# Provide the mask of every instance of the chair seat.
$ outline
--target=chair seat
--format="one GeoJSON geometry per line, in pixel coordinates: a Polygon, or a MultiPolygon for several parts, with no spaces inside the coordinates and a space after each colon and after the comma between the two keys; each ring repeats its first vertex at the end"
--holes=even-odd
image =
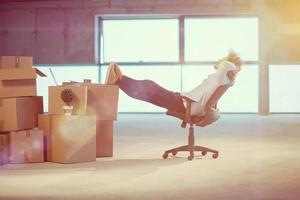
{"type": "Polygon", "coordinates": [[[176,117],[188,123],[191,123],[196,124],[203,120],[205,116],[191,116],[191,120],[190,121],[185,119],[186,118],[186,114],[184,113],[176,112],[168,110],[166,114],[172,116],[176,117]]]}
{"type": "Polygon", "coordinates": [[[196,125],[197,126],[203,127],[212,123],[216,121],[220,118],[220,114],[219,109],[212,108],[210,111],[210,112],[205,113],[205,115],[201,116],[191,116],[190,119],[186,119],[186,115],[185,113],[181,113],[168,110],[166,114],[170,116],[173,116],[178,118],[182,120],[182,125],[180,125],[184,128],[186,127],[186,123],[191,123],[196,125]]]}

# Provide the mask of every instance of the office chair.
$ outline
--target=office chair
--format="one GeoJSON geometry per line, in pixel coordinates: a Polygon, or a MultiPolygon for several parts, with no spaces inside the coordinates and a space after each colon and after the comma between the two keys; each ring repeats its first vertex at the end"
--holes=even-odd
{"type": "Polygon", "coordinates": [[[217,108],[217,102],[226,91],[231,85],[220,85],[216,90],[209,99],[205,107],[205,114],[202,116],[191,116],[191,108],[192,100],[188,98],[184,97],[187,103],[186,109],[186,113],[181,113],[168,110],[166,114],[172,116],[176,117],[182,120],[181,128],[186,128],[188,122],[189,126],[188,145],[181,146],[168,150],[163,154],[163,158],[166,159],[168,158],[168,154],[170,153],[174,156],[181,151],[187,151],[191,154],[188,156],[188,160],[194,160],[194,151],[200,151],[203,156],[204,156],[209,152],[213,153],[212,156],[215,160],[219,156],[219,152],[216,150],[201,146],[196,146],[194,143],[194,125],[204,127],[218,120],[220,116],[220,112],[217,108]]]}

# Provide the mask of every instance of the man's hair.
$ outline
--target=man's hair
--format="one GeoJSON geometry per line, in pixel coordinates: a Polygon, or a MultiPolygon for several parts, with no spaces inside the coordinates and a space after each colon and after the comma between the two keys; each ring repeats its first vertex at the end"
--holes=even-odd
{"type": "Polygon", "coordinates": [[[215,69],[217,69],[218,64],[223,61],[228,61],[234,63],[237,68],[237,71],[240,71],[242,63],[242,60],[241,59],[234,51],[230,50],[227,56],[219,60],[218,61],[215,65],[215,69]]]}
{"type": "Polygon", "coordinates": [[[240,58],[234,51],[230,51],[228,54],[227,59],[227,61],[234,63],[236,66],[240,68],[242,64],[242,60],[240,58]]]}

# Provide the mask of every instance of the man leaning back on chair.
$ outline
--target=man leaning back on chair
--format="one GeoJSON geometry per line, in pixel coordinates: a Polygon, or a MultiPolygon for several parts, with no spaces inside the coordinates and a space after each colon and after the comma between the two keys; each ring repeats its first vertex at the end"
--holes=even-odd
{"type": "Polygon", "coordinates": [[[218,87],[222,85],[233,85],[235,78],[236,74],[241,70],[242,61],[238,55],[234,52],[230,51],[227,56],[219,60],[215,65],[216,72],[211,74],[197,86],[192,90],[188,92],[182,92],[182,93],[170,91],[164,88],[151,80],[136,80],[125,75],[123,75],[119,67],[116,63],[111,63],[107,71],[105,83],[112,85],[116,84],[119,85],[120,89],[124,92],[129,96],[133,98],[148,102],[175,112],[186,113],[186,108],[185,101],[183,97],[191,99],[193,101],[191,107],[191,116],[200,116],[204,114],[205,105],[211,96],[218,87]]]}

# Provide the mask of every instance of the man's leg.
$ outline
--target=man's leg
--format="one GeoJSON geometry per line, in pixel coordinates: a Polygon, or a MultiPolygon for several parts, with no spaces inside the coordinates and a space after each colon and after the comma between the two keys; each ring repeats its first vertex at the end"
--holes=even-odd
{"type": "Polygon", "coordinates": [[[159,85],[153,81],[149,80],[136,80],[131,78],[124,75],[123,75],[121,79],[117,81],[117,83],[122,91],[123,91],[128,95],[133,98],[141,100],[152,103],[153,104],[173,111],[185,113],[185,108],[183,104],[182,98],[181,98],[179,93],[177,93],[167,90],[159,85]]]}

